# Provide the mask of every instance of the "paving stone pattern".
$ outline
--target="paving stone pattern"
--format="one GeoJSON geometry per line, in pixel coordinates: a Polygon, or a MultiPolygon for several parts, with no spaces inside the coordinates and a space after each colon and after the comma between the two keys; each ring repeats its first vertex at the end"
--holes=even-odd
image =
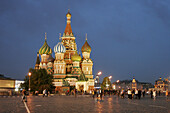
{"type": "MultiPolygon", "coordinates": [[[[86,96],[79,96],[75,98],[74,96],[62,96],[57,95],[49,97],[35,96],[28,96],[27,99],[28,100],[27,105],[31,113],[170,113],[170,100],[168,100],[164,97],[158,97],[154,100],[155,99],[152,99],[148,96],[139,100],[138,99],[134,99],[130,100],[126,98],[124,99],[119,98],[116,96],[105,96],[102,101],[97,101],[97,99],[93,99],[92,97],[86,96]]],[[[0,97],[0,113],[25,113],[27,112],[24,106],[23,102],[21,102],[21,97],[0,97]]]]}

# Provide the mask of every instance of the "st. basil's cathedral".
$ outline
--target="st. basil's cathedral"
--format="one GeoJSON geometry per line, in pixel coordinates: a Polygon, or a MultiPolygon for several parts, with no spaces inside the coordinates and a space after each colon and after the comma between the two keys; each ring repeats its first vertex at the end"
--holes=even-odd
{"type": "Polygon", "coordinates": [[[47,43],[47,37],[45,33],[45,41],[43,45],[39,50],[39,53],[37,53],[37,60],[35,65],[35,69],[46,69],[48,73],[53,75],[53,83],[56,88],[55,90],[59,90],[67,83],[71,86],[75,87],[78,90],[85,91],[89,92],[90,90],[94,89],[94,85],[93,72],[92,73],[93,67],[93,62],[90,58],[91,48],[87,41],[87,36],[86,34],[86,39],[84,44],[81,49],[82,54],[82,58],[79,51],[79,55],[78,53],[77,48],[77,44],[76,44],[74,35],[72,31],[71,24],[71,15],[69,11],[66,15],[67,20],[67,24],[64,32],[62,36],[59,37],[61,42],[59,42],[54,46],[55,58],[52,57],[52,50],[47,43]],[[39,54],[41,57],[41,62],[39,59],[39,54]]]}

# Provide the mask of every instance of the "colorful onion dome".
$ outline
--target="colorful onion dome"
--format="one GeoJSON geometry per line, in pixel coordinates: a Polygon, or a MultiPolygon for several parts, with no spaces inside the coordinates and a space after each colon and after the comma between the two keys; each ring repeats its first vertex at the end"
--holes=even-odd
{"type": "Polygon", "coordinates": [[[71,58],[72,61],[81,61],[81,56],[77,54],[79,53],[76,52],[75,53],[71,58]]]}
{"type": "Polygon", "coordinates": [[[55,46],[54,47],[54,52],[57,53],[65,53],[66,51],[66,49],[64,45],[60,42],[55,46]]]}
{"type": "Polygon", "coordinates": [[[86,41],[84,45],[82,46],[81,51],[84,52],[89,52],[90,53],[91,52],[91,48],[87,41],[87,37],[86,40],[86,41]]]}
{"type": "Polygon", "coordinates": [[[46,32],[45,35],[45,41],[43,45],[39,50],[39,53],[40,55],[45,54],[51,55],[52,54],[52,50],[48,45],[46,39],[47,39],[46,36],[46,32]]]}

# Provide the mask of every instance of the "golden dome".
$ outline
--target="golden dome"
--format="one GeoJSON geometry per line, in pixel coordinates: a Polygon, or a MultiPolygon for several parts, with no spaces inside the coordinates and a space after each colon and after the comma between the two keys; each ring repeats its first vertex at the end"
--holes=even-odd
{"type": "Polygon", "coordinates": [[[76,52],[75,53],[71,58],[72,61],[81,61],[81,56],[77,54],[79,53],[76,52]]]}
{"type": "Polygon", "coordinates": [[[71,17],[70,9],[69,8],[67,15],[66,13],[66,17],[71,17]]]}

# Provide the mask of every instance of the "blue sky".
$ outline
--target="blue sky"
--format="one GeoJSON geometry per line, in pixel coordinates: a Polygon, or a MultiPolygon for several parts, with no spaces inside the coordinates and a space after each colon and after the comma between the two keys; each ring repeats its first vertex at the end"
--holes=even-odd
{"type": "Polygon", "coordinates": [[[112,74],[112,81],[128,79],[132,79],[133,75],[138,81],[154,82],[154,80],[160,77],[166,77],[170,76],[170,0],[92,0],[81,1],[79,0],[38,0],[5,0],[0,2],[0,49],[1,53],[0,58],[0,73],[12,78],[19,79],[23,79],[27,74],[30,67],[34,67],[36,58],[36,54],[39,49],[44,43],[44,33],[47,32],[47,42],[52,49],[59,41],[59,33],[63,33],[66,25],[66,14],[69,8],[72,15],[72,21],[71,23],[73,32],[79,49],[81,48],[85,41],[85,35],[87,32],[88,41],[92,49],[91,57],[94,62],[94,76],[98,71],[102,71],[101,79],[112,74]]]}

